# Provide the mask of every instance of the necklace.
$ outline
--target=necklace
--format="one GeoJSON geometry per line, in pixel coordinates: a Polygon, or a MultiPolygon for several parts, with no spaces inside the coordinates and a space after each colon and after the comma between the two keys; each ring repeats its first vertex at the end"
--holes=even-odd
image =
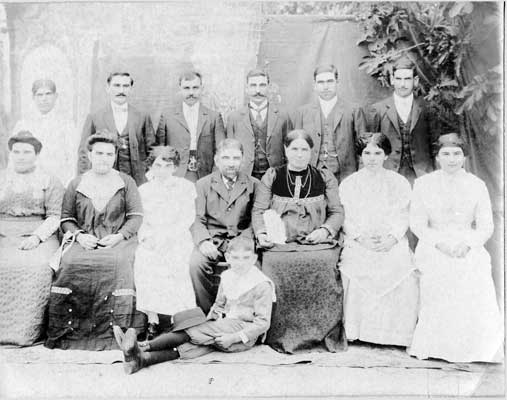
{"type": "Polygon", "coordinates": [[[303,182],[301,182],[301,177],[297,175],[293,181],[288,168],[287,167],[286,174],[286,178],[288,190],[292,198],[296,199],[300,199],[300,193],[301,189],[305,187],[309,183],[306,194],[304,197],[305,199],[309,196],[312,182],[310,170],[308,167],[305,178],[303,182]],[[294,193],[291,189],[291,185],[294,186],[294,193]]]}

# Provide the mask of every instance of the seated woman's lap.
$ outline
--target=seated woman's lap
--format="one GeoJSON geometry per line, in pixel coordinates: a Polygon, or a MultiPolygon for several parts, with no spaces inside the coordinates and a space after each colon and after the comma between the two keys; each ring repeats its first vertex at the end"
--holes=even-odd
{"type": "Polygon", "coordinates": [[[293,352],[318,346],[323,345],[330,351],[340,350],[346,347],[342,322],[343,306],[343,289],[339,273],[336,266],[339,255],[339,247],[310,251],[266,251],[263,255],[262,271],[272,279],[276,287],[277,301],[274,307],[270,330],[268,332],[267,343],[276,349],[287,352],[293,352]]]}

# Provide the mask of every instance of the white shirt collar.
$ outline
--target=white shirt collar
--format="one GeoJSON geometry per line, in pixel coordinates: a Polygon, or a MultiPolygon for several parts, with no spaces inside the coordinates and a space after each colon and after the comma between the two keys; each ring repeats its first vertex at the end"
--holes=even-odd
{"type": "Polygon", "coordinates": [[[113,112],[124,112],[128,111],[128,104],[126,101],[124,104],[120,105],[114,102],[111,102],[111,105],[113,112]]]}
{"type": "Polygon", "coordinates": [[[185,102],[182,102],[183,111],[186,113],[196,113],[199,109],[200,103],[198,100],[194,105],[190,106],[185,102]]]}
{"type": "Polygon", "coordinates": [[[261,111],[266,107],[268,102],[266,98],[262,103],[258,105],[251,101],[249,102],[249,106],[252,110],[257,111],[261,110],[261,111]]]}
{"type": "Polygon", "coordinates": [[[337,96],[334,96],[333,98],[329,100],[325,100],[319,97],[319,101],[321,109],[325,117],[327,118],[329,114],[335,106],[337,102],[337,96]]]}
{"type": "Polygon", "coordinates": [[[393,93],[394,97],[394,100],[395,104],[398,104],[406,106],[410,105],[410,108],[412,105],[414,97],[413,93],[412,92],[409,96],[403,97],[400,96],[395,93],[393,93]]]}
{"type": "MultiPolygon", "coordinates": [[[[230,179],[226,178],[225,176],[221,174],[222,179],[224,183],[225,184],[227,185],[230,180],[230,179]]],[[[235,183],[236,183],[238,176],[237,174],[233,179],[231,179],[234,184],[235,183]]]]}

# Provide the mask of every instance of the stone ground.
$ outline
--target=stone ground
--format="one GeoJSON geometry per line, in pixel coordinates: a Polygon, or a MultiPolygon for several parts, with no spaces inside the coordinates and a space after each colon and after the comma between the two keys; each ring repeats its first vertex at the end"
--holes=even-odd
{"type": "Polygon", "coordinates": [[[241,355],[213,353],[191,361],[169,362],[149,367],[129,376],[124,374],[120,351],[94,352],[49,350],[40,345],[27,348],[0,347],[0,398],[40,398],[49,399],[90,398],[262,398],[296,398],[303,399],[316,398],[415,398],[453,398],[457,396],[472,396],[476,398],[504,398],[505,369],[503,364],[452,364],[440,361],[418,361],[398,348],[363,345],[350,345],[346,353],[309,353],[291,356],[281,355],[264,346],[241,355]]]}

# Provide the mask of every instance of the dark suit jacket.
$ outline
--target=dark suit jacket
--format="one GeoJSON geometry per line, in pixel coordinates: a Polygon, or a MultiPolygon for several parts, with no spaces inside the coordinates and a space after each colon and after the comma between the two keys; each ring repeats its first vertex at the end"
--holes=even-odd
{"type": "MultiPolygon", "coordinates": [[[[284,164],[285,160],[283,141],[286,135],[292,128],[292,123],[287,112],[280,109],[277,105],[270,103],[268,107],[267,116],[267,132],[266,149],[269,166],[274,168],[284,164]]],[[[246,106],[231,113],[228,118],[227,123],[227,138],[235,138],[243,144],[244,149],[243,168],[243,172],[249,175],[251,174],[254,166],[255,151],[255,140],[250,118],[250,109],[246,106]]]]}
{"type": "MultiPolygon", "coordinates": [[[[211,173],[214,165],[214,157],[218,143],[225,138],[225,131],[221,114],[206,107],[201,103],[199,107],[199,112],[197,128],[197,145],[198,177],[201,178],[211,173]]],[[[180,167],[176,175],[184,176],[186,171],[189,158],[190,138],[190,133],[183,112],[182,104],[162,115],[157,130],[157,144],[162,145],[168,145],[173,147],[181,154],[180,167]]]]}
{"type": "MultiPolygon", "coordinates": [[[[131,159],[131,166],[133,173],[133,177],[137,185],[143,184],[146,180],[145,174],[146,170],[145,163],[151,149],[155,143],[155,136],[150,116],[141,112],[129,104],[127,124],[125,128],[128,132],[129,138],[129,144],[131,159]]],[[[91,168],[87,155],[88,151],[86,144],[88,137],[97,131],[102,129],[106,129],[114,133],[118,133],[114,120],[112,108],[110,105],[88,116],[84,125],[78,152],[78,175],[91,168]]]]}
{"type": "MultiPolygon", "coordinates": [[[[411,139],[410,144],[413,167],[417,177],[434,170],[434,162],[432,152],[432,143],[438,136],[437,122],[433,121],[427,110],[424,100],[415,97],[412,108],[410,129],[411,133],[411,139]]],[[[372,131],[377,132],[381,132],[389,138],[393,150],[383,165],[387,168],[397,172],[399,169],[401,156],[402,146],[400,130],[398,123],[398,116],[394,102],[394,97],[390,96],[372,106],[372,131]]]]}
{"type": "Polygon", "coordinates": [[[223,181],[219,171],[214,171],[213,173],[202,178],[196,182],[196,189],[197,193],[196,202],[196,218],[190,229],[193,239],[195,245],[198,246],[202,241],[210,239],[217,235],[227,234],[230,238],[240,235],[253,238],[251,226],[251,212],[253,205],[255,189],[260,185],[260,181],[253,177],[240,173],[234,186],[231,192],[228,191],[223,181]]]}
{"type": "MultiPolygon", "coordinates": [[[[357,135],[367,130],[365,114],[361,108],[357,108],[345,103],[342,99],[338,98],[337,107],[335,107],[336,113],[334,120],[335,122],[333,129],[335,146],[338,156],[339,170],[336,176],[339,182],[349,175],[357,170],[357,161],[355,149],[355,143],[357,135]]],[[[299,108],[295,113],[294,124],[294,129],[303,129],[312,136],[314,144],[312,153],[311,164],[317,167],[323,134],[321,131],[322,126],[321,119],[321,111],[318,99],[299,108]]]]}

